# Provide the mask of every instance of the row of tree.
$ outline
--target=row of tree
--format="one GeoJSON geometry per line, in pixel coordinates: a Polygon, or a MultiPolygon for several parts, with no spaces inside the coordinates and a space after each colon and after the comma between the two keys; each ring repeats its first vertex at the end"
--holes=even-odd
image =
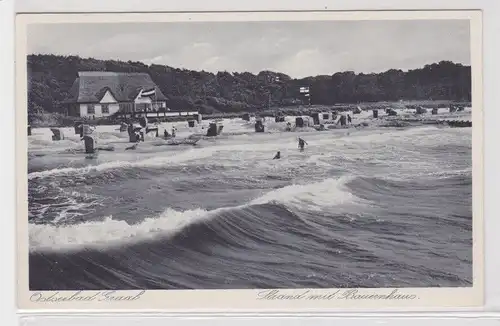
{"type": "Polygon", "coordinates": [[[41,55],[29,55],[27,59],[28,71],[28,112],[65,112],[63,101],[70,97],[69,91],[79,71],[144,72],[150,74],[153,80],[169,99],[167,105],[173,110],[197,109],[204,113],[255,111],[272,106],[290,106],[307,103],[308,99],[298,91],[300,87],[309,86],[311,104],[331,105],[342,103],[351,103],[408,100],[438,100],[471,101],[471,67],[447,61],[427,65],[420,69],[405,71],[392,69],[378,74],[357,74],[351,71],[299,79],[294,79],[282,73],[263,71],[256,75],[248,72],[238,73],[220,72],[216,74],[208,72],[179,69],[162,65],[146,65],[140,62],[107,60],[100,60],[75,56],[41,55]]]}

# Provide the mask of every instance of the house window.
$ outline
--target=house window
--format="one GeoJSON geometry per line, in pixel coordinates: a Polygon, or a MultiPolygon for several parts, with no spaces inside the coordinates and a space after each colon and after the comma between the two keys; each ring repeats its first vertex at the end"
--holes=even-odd
{"type": "Polygon", "coordinates": [[[133,105],[129,103],[121,103],[120,102],[119,107],[120,112],[132,112],[132,109],[133,105]]]}
{"type": "Polygon", "coordinates": [[[94,104],[87,104],[87,114],[95,114],[95,108],[94,104]]]}
{"type": "Polygon", "coordinates": [[[102,104],[102,113],[105,114],[109,114],[109,104],[102,104]]]}
{"type": "Polygon", "coordinates": [[[147,107],[147,104],[145,103],[138,103],[136,106],[136,111],[142,112],[146,111],[147,107]]]}

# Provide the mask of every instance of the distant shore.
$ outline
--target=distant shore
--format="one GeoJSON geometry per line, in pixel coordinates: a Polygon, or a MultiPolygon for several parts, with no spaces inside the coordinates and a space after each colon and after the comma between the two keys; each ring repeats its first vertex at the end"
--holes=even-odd
{"type": "MultiPolygon", "coordinates": [[[[202,114],[203,120],[207,120],[225,118],[227,119],[240,117],[245,114],[266,116],[285,115],[291,116],[308,115],[318,112],[333,111],[339,112],[350,111],[358,107],[364,110],[372,110],[389,108],[400,109],[410,106],[421,106],[427,108],[444,108],[452,105],[471,106],[471,102],[443,101],[429,101],[412,101],[390,102],[361,103],[351,104],[321,105],[313,105],[309,106],[303,105],[297,106],[273,107],[255,111],[243,111],[224,113],[202,114]]],[[[44,128],[53,127],[57,128],[68,127],[73,127],[74,123],[78,121],[82,121],[82,118],[66,116],[58,113],[39,113],[31,116],[31,121],[30,126],[33,128],[44,128]]],[[[86,120],[86,122],[92,125],[115,125],[120,123],[124,119],[113,117],[108,117],[92,120],[86,120]]],[[[168,117],[166,121],[184,121],[186,117],[168,117]]]]}
{"type": "Polygon", "coordinates": [[[292,116],[309,115],[313,113],[329,111],[341,112],[350,111],[358,107],[364,110],[382,110],[387,108],[402,109],[408,106],[421,106],[428,109],[437,108],[445,108],[451,105],[458,105],[467,107],[471,106],[471,102],[445,101],[404,101],[402,102],[385,102],[365,103],[347,104],[325,105],[317,105],[305,106],[307,105],[284,107],[276,107],[255,111],[227,113],[218,113],[207,115],[203,115],[203,119],[232,118],[242,117],[241,116],[247,113],[252,115],[273,116],[277,114],[292,116]]]}

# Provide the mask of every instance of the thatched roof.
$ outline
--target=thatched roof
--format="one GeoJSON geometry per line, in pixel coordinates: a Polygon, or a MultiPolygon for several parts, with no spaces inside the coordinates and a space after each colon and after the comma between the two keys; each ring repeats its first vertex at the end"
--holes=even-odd
{"type": "Polygon", "coordinates": [[[65,102],[82,103],[99,103],[108,89],[118,102],[129,102],[134,100],[142,89],[144,90],[153,88],[157,89],[155,99],[164,101],[168,99],[165,96],[147,73],[125,73],[111,72],[93,71],[87,72],[79,72],[70,90],[71,98],[65,102]]]}

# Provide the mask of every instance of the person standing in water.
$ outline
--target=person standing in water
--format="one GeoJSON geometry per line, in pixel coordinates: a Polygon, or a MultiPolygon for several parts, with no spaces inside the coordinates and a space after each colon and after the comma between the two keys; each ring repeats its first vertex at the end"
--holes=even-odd
{"type": "Polygon", "coordinates": [[[298,141],[298,146],[301,151],[305,149],[304,148],[306,144],[308,145],[306,141],[301,138],[299,138],[298,141]]]}

